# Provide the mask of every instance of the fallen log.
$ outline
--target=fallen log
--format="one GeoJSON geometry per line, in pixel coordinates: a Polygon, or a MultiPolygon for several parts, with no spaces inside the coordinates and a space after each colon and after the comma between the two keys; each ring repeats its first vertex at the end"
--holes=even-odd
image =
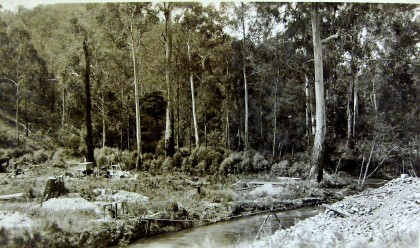
{"type": "Polygon", "coordinates": [[[5,200],[3,201],[12,200],[24,200],[26,201],[27,199],[25,194],[23,193],[18,193],[14,194],[4,195],[0,196],[0,200],[5,200]]]}

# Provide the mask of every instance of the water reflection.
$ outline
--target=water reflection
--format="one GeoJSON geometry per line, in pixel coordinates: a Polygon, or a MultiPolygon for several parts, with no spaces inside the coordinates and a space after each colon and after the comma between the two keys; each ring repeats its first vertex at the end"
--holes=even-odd
{"type": "MultiPolygon", "coordinates": [[[[235,247],[235,245],[243,244],[248,241],[253,241],[261,225],[266,217],[266,215],[250,216],[226,222],[223,222],[197,228],[184,230],[176,232],[163,234],[138,241],[129,246],[133,248],[158,248],[193,247],[235,247]]],[[[282,222],[284,226],[289,227],[293,225],[298,221],[315,215],[323,211],[323,207],[307,207],[299,209],[286,211],[276,213],[278,217],[282,222]]],[[[274,216],[270,216],[259,237],[268,236],[275,232],[279,227],[279,223],[274,216]]]]}

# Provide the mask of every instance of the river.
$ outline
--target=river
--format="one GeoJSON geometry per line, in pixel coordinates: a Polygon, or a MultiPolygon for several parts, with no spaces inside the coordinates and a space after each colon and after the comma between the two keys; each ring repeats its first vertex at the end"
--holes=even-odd
{"type": "MultiPolygon", "coordinates": [[[[252,242],[255,238],[267,214],[253,216],[240,218],[229,221],[220,222],[215,224],[163,234],[139,240],[129,245],[132,248],[161,248],[196,247],[203,247],[210,248],[215,247],[219,248],[226,247],[241,247],[252,242]]],[[[292,226],[298,221],[310,217],[314,216],[326,209],[319,206],[313,207],[305,207],[287,211],[275,212],[285,228],[292,226]]],[[[262,230],[260,237],[270,235],[280,228],[279,223],[272,214],[262,230]]],[[[377,188],[383,185],[386,181],[382,179],[366,179],[366,186],[369,188],[377,188]]]]}
{"type": "MultiPolygon", "coordinates": [[[[241,218],[230,221],[226,221],[197,228],[183,230],[175,232],[167,233],[151,237],[137,241],[128,246],[132,248],[164,248],[187,247],[226,247],[243,246],[239,244],[253,241],[259,230],[267,214],[241,218]]],[[[306,207],[298,209],[278,212],[276,214],[286,228],[293,225],[298,221],[315,215],[325,210],[321,207],[306,207]]],[[[260,237],[270,235],[279,228],[279,223],[273,215],[270,215],[269,219],[262,229],[260,237]]]]}

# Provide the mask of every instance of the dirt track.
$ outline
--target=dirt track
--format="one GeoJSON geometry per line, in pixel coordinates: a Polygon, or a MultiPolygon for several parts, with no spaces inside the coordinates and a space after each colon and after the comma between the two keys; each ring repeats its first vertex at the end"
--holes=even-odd
{"type": "Polygon", "coordinates": [[[332,210],[327,210],[323,213],[298,223],[289,229],[277,231],[274,235],[253,245],[253,247],[420,247],[420,178],[407,178],[405,179],[396,179],[377,189],[370,189],[365,191],[358,195],[350,196],[332,205],[332,206],[341,211],[349,214],[348,216],[340,214],[332,210]]]}

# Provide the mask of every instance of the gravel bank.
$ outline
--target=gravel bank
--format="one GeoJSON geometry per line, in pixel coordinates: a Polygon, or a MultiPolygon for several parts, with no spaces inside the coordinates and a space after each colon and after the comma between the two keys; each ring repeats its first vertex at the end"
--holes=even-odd
{"type": "Polygon", "coordinates": [[[288,229],[278,231],[272,236],[253,244],[252,247],[406,247],[420,247],[420,182],[419,178],[407,178],[405,179],[396,179],[377,189],[370,189],[365,191],[358,195],[350,196],[332,205],[338,210],[348,214],[347,216],[328,209],[323,213],[300,222],[288,229]]]}

